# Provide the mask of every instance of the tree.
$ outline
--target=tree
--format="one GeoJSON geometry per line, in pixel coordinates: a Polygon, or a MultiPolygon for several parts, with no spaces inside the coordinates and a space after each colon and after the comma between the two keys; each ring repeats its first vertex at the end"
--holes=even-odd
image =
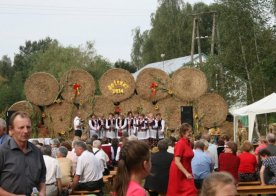
{"type": "Polygon", "coordinates": [[[119,60],[115,62],[114,67],[117,68],[121,68],[126,70],[130,72],[131,73],[133,73],[137,71],[137,68],[134,66],[129,62],[123,60],[119,60]]]}

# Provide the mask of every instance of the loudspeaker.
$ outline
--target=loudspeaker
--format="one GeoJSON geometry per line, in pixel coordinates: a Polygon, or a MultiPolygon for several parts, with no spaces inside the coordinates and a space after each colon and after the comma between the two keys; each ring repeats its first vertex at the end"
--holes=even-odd
{"type": "Polygon", "coordinates": [[[6,114],[6,121],[7,127],[7,131],[9,131],[9,129],[10,123],[9,125],[10,117],[13,116],[11,115],[17,111],[7,111],[6,114]]]}
{"type": "Polygon", "coordinates": [[[193,128],[193,107],[191,106],[181,106],[181,124],[183,123],[187,123],[191,125],[193,128]]]}

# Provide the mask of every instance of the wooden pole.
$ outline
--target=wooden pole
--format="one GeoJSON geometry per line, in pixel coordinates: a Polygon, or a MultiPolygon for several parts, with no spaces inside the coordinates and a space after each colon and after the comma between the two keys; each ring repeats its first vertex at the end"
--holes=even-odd
{"type": "Polygon", "coordinates": [[[202,63],[201,48],[200,38],[199,27],[199,21],[198,18],[196,22],[197,22],[196,28],[197,26],[197,37],[198,49],[199,59],[200,65],[202,63]]]}
{"type": "Polygon", "coordinates": [[[195,63],[194,62],[194,57],[193,59],[194,53],[194,48],[195,42],[194,44],[195,36],[195,32],[196,22],[196,18],[194,15],[193,19],[193,23],[192,36],[191,51],[191,64],[195,63]]]}
{"type": "Polygon", "coordinates": [[[212,33],[211,48],[211,55],[214,55],[214,50],[215,40],[215,36],[216,22],[216,15],[217,14],[213,13],[213,20],[212,29],[212,33]]]}

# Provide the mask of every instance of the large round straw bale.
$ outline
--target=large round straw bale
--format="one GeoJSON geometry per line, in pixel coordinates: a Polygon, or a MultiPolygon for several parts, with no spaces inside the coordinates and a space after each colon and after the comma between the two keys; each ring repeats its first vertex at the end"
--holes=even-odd
{"type": "Polygon", "coordinates": [[[191,101],[196,99],[203,95],[207,90],[208,85],[206,76],[203,72],[197,69],[193,68],[181,68],[174,73],[172,77],[171,84],[172,82],[172,90],[173,92],[179,99],[187,101],[191,101]]]}
{"type": "Polygon", "coordinates": [[[13,104],[8,110],[9,111],[23,111],[27,113],[28,113],[28,114],[31,118],[37,115],[40,115],[41,112],[39,107],[29,102],[30,101],[22,100],[24,101],[20,101],[13,104]]]}
{"type": "Polygon", "coordinates": [[[219,95],[215,93],[207,93],[201,97],[196,101],[196,105],[197,115],[198,116],[200,125],[208,128],[213,127],[215,127],[221,125],[226,119],[228,112],[228,106],[225,100],[219,95]]]}
{"type": "Polygon", "coordinates": [[[165,98],[169,95],[168,93],[170,89],[169,90],[170,79],[168,75],[163,70],[154,68],[146,68],[141,71],[137,77],[136,82],[136,90],[138,95],[142,98],[149,101],[157,101],[165,98]],[[150,87],[156,84],[157,85],[156,90],[156,91],[150,87]]]}
{"type": "Polygon", "coordinates": [[[67,102],[81,103],[81,104],[86,102],[90,99],[93,99],[94,94],[96,88],[94,79],[92,75],[86,71],[82,69],[72,69],[68,71],[62,76],[62,77],[60,81],[62,90],[61,94],[64,100],[69,101],[67,102]],[[76,88],[75,88],[78,84],[79,86],[79,95],[77,92],[76,88]]]}
{"type": "Polygon", "coordinates": [[[73,121],[74,115],[77,109],[75,105],[74,104],[64,101],[60,103],[56,103],[46,107],[44,112],[45,112],[46,117],[44,118],[44,122],[46,126],[47,126],[52,137],[54,137],[63,132],[67,135],[68,135],[70,130],[72,130],[73,125],[73,121]]]}
{"type": "Polygon", "coordinates": [[[124,101],[120,102],[120,104],[119,106],[121,110],[121,113],[126,114],[130,111],[135,112],[137,112],[145,114],[145,115],[151,112],[154,112],[154,106],[151,102],[144,100],[139,96],[137,95],[133,95],[132,97],[124,101]]]}
{"type": "Polygon", "coordinates": [[[233,123],[228,121],[224,121],[219,127],[221,131],[221,135],[226,135],[230,137],[230,138],[233,137],[234,133],[233,123]]]}
{"type": "Polygon", "coordinates": [[[103,96],[95,96],[94,101],[93,99],[92,109],[92,113],[93,113],[98,116],[102,116],[102,115],[107,118],[109,113],[114,113],[114,109],[115,107],[112,101],[103,96]]]}
{"type": "Polygon", "coordinates": [[[114,68],[116,69],[110,69],[104,73],[101,77],[99,81],[99,85],[102,95],[106,97],[114,102],[119,102],[125,100],[133,95],[135,88],[135,81],[133,76],[126,70],[118,68],[114,68]]]}
{"type": "Polygon", "coordinates": [[[48,73],[42,72],[37,72],[28,77],[24,85],[24,90],[27,100],[37,105],[44,106],[49,105],[53,103],[57,97],[59,92],[59,86],[58,82],[55,77],[48,73]]]}
{"type": "Polygon", "coordinates": [[[187,102],[180,100],[174,97],[168,97],[168,98],[161,100],[156,104],[159,108],[159,112],[160,112],[162,117],[165,121],[166,123],[166,127],[171,130],[175,130],[177,128],[181,125],[181,106],[187,106],[188,104],[187,102]]]}

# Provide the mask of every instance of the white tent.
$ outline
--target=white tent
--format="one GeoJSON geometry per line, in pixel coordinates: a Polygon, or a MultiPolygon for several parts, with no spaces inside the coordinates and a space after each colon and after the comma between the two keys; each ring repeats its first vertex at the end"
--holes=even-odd
{"type": "Polygon", "coordinates": [[[234,136],[236,141],[236,137],[238,126],[238,121],[237,116],[248,116],[248,120],[249,124],[248,129],[249,130],[248,137],[249,141],[252,141],[254,125],[255,121],[256,115],[260,114],[271,113],[276,112],[276,93],[273,93],[268,96],[258,101],[244,107],[237,109],[233,112],[234,116],[234,136]]]}

